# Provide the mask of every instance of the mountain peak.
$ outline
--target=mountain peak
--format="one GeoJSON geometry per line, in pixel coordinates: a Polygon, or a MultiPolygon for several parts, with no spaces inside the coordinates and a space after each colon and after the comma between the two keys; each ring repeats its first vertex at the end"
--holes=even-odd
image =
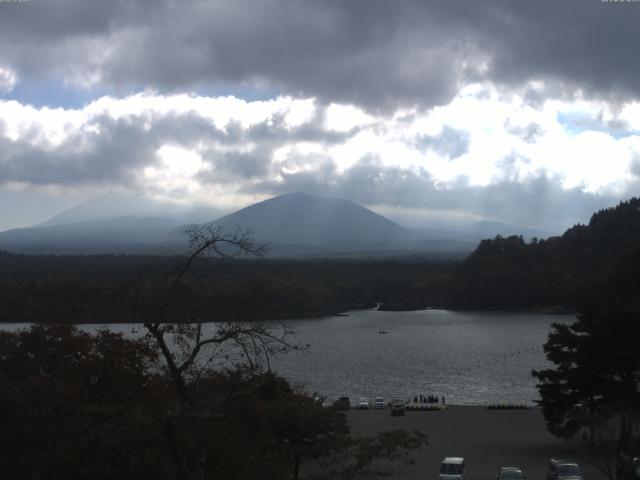
{"type": "Polygon", "coordinates": [[[279,198],[318,198],[318,197],[302,192],[296,191],[294,192],[290,192],[279,195],[275,197],[272,197],[271,200],[273,200],[279,198]]]}
{"type": "Polygon", "coordinates": [[[361,208],[365,208],[356,203],[346,199],[337,197],[331,197],[312,195],[307,193],[295,191],[297,192],[289,192],[275,196],[258,203],[283,202],[299,201],[315,203],[319,202],[330,203],[346,203],[359,206],[361,208]]]}
{"type": "Polygon", "coordinates": [[[229,229],[244,228],[251,230],[258,240],[283,244],[300,244],[345,250],[352,250],[386,246],[390,243],[404,242],[411,236],[410,232],[380,215],[360,205],[344,199],[323,197],[319,197],[299,192],[292,192],[268,199],[244,208],[219,219],[214,223],[229,229]]]}

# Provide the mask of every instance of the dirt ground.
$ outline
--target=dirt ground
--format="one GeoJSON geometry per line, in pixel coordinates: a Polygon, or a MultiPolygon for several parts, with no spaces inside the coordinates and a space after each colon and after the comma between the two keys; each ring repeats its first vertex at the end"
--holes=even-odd
{"type": "Polygon", "coordinates": [[[450,406],[447,410],[438,412],[407,411],[404,417],[390,417],[390,410],[350,410],[347,415],[353,434],[361,436],[373,436],[381,432],[398,429],[418,430],[428,435],[430,444],[414,454],[415,464],[395,473],[392,478],[396,479],[437,480],[439,464],[445,456],[461,456],[465,458],[466,468],[465,480],[495,480],[500,467],[515,466],[523,468],[528,480],[546,480],[546,470],[549,458],[574,459],[580,463],[587,480],[604,480],[604,476],[580,459],[576,448],[572,443],[559,440],[547,432],[543,416],[539,409],[521,410],[489,410],[482,407],[464,406],[450,406]]]}

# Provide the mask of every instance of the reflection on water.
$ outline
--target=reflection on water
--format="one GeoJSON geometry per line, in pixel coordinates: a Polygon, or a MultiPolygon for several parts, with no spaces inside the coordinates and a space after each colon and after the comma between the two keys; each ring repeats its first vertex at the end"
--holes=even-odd
{"type": "Polygon", "coordinates": [[[286,323],[296,330],[298,343],[311,345],[306,352],[294,352],[274,362],[275,369],[307,391],[335,397],[345,395],[352,397],[362,396],[405,397],[433,394],[446,397],[447,403],[464,404],[482,404],[498,402],[512,402],[531,403],[538,396],[531,370],[547,367],[542,346],[546,340],[552,322],[569,323],[576,319],[570,316],[506,313],[460,312],[437,310],[410,312],[356,311],[345,317],[334,317],[312,320],[293,320],[286,323]]]}
{"type": "MultiPolygon", "coordinates": [[[[373,396],[414,398],[418,394],[445,396],[448,404],[482,404],[502,402],[531,403],[538,396],[531,370],[547,367],[542,346],[546,339],[552,322],[571,323],[576,319],[572,316],[544,315],[523,313],[465,312],[430,310],[411,312],[384,312],[367,310],[352,312],[347,316],[285,321],[286,325],[296,331],[294,342],[301,345],[309,344],[308,350],[292,352],[273,360],[272,367],[301,389],[334,398],[345,395],[350,397],[373,396]]],[[[116,324],[108,327],[129,337],[140,337],[144,332],[143,328],[130,324],[116,324]]],[[[23,324],[3,324],[0,328],[10,330],[27,326],[23,324]]],[[[103,326],[85,324],[82,329],[92,331],[103,326]]]]}

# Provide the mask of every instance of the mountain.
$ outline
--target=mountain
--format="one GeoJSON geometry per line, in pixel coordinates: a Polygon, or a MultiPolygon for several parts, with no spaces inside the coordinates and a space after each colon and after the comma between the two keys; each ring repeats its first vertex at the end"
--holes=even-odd
{"type": "Polygon", "coordinates": [[[97,221],[122,217],[136,217],[140,218],[149,217],[164,217],[171,218],[184,212],[186,208],[172,203],[159,201],[129,194],[123,194],[107,193],[65,210],[37,226],[46,227],[57,225],[63,225],[97,221]]]}
{"type": "Polygon", "coordinates": [[[120,216],[122,217],[107,218],[60,224],[46,222],[35,227],[10,230],[0,233],[0,248],[27,253],[61,253],[76,254],[99,253],[141,253],[146,251],[161,253],[171,250],[164,239],[166,232],[177,227],[181,222],[165,217],[120,216]]]}
{"type": "Polygon", "coordinates": [[[303,245],[327,250],[372,250],[406,246],[413,236],[410,231],[371,211],[348,200],[332,198],[322,198],[300,193],[291,193],[265,200],[218,219],[212,223],[232,232],[235,228],[250,229],[257,240],[277,245],[303,245]]]}
{"type": "MultiPolygon", "coordinates": [[[[192,208],[133,196],[104,195],[62,212],[44,223],[29,228],[15,229],[0,233],[0,248],[28,253],[102,253],[107,252],[130,253],[182,253],[187,247],[187,239],[183,231],[191,224],[213,224],[231,232],[239,228],[251,230],[256,241],[270,243],[269,255],[275,257],[393,256],[432,253],[463,255],[471,252],[481,237],[477,232],[432,231],[407,229],[360,205],[344,199],[317,197],[301,193],[291,193],[278,196],[249,206],[220,218],[220,210],[209,207],[192,208]]],[[[483,233],[489,230],[485,225],[483,233]]],[[[516,230],[517,226],[507,226],[516,230]]]]}
{"type": "Polygon", "coordinates": [[[222,214],[222,210],[207,206],[193,207],[126,194],[107,193],[65,210],[44,222],[34,226],[0,232],[0,248],[27,253],[67,253],[71,254],[102,253],[176,253],[185,251],[187,242],[182,232],[186,225],[209,222],[222,214]],[[168,233],[179,227],[181,232],[177,239],[168,239],[168,233]]]}

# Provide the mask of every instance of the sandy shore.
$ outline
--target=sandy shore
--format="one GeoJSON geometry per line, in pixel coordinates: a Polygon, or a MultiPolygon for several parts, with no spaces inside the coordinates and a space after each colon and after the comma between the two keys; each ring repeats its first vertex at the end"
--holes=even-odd
{"type": "Polygon", "coordinates": [[[397,429],[418,430],[428,435],[430,444],[414,454],[415,465],[393,475],[393,479],[437,480],[438,465],[445,456],[463,456],[466,460],[466,480],[495,480],[499,468],[505,466],[516,466],[524,468],[528,480],[546,480],[546,470],[549,457],[576,459],[582,466],[587,480],[599,480],[605,477],[580,459],[575,446],[570,443],[559,440],[547,432],[543,416],[538,409],[522,410],[489,410],[482,407],[450,406],[446,411],[436,412],[407,411],[405,417],[391,417],[389,410],[350,410],[347,415],[353,435],[372,436],[381,432],[397,429]]]}

